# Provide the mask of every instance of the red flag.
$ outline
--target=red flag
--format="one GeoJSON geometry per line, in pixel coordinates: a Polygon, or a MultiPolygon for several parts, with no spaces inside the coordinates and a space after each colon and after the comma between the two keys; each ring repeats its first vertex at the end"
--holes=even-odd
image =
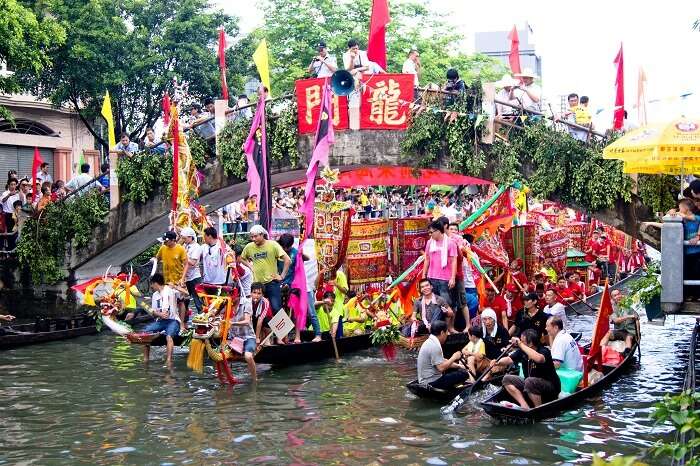
{"type": "Polygon", "coordinates": [[[168,125],[170,121],[170,101],[169,94],[166,92],[162,100],[163,119],[164,125],[168,125]]]}
{"type": "Polygon", "coordinates": [[[388,0],[373,0],[368,42],[367,53],[369,60],[373,61],[386,70],[386,42],[385,38],[386,28],[390,21],[388,0]]]}
{"type": "Polygon", "coordinates": [[[592,361],[601,351],[600,343],[609,330],[609,325],[610,317],[613,312],[613,308],[607,280],[606,282],[601,299],[598,313],[595,324],[593,328],[592,341],[588,356],[592,361]]]}
{"type": "Polygon", "coordinates": [[[616,88],[615,107],[613,121],[613,130],[622,130],[624,121],[624,79],[623,50],[622,43],[614,62],[618,66],[617,69],[615,84],[616,88]]]}
{"type": "Polygon", "coordinates": [[[521,73],[520,61],[519,54],[519,41],[518,32],[516,27],[514,24],[512,31],[508,34],[508,38],[511,42],[511,46],[509,56],[509,62],[512,74],[517,74],[521,73]]]}
{"type": "Polygon", "coordinates": [[[41,156],[38,147],[35,147],[34,152],[34,156],[32,168],[32,175],[33,179],[32,190],[32,196],[31,201],[34,202],[37,193],[36,184],[37,180],[36,179],[37,173],[44,161],[41,156]]]}
{"type": "Polygon", "coordinates": [[[221,75],[221,79],[222,95],[224,100],[228,100],[228,90],[226,78],[226,68],[225,55],[226,43],[225,32],[223,26],[219,31],[219,35],[218,54],[220,71],[221,75]]]}

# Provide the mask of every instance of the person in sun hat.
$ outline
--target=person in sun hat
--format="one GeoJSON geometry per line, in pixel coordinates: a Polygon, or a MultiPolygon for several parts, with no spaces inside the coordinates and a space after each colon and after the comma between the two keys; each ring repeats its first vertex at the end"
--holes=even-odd
{"type": "Polygon", "coordinates": [[[519,101],[525,110],[537,111],[541,111],[541,101],[542,91],[540,87],[533,82],[539,77],[529,68],[525,68],[522,72],[514,75],[514,78],[520,79],[521,84],[515,87],[513,97],[519,101]]]}
{"type": "MultiPolygon", "coordinates": [[[[515,88],[521,83],[508,74],[505,74],[501,79],[494,84],[496,88],[500,89],[494,98],[498,101],[512,104],[517,106],[519,103],[514,97],[513,93],[515,88]]],[[[500,117],[511,117],[518,113],[515,108],[496,102],[496,115],[500,117]]]]}
{"type": "Polygon", "coordinates": [[[196,240],[196,233],[191,227],[186,227],[181,230],[180,234],[183,239],[184,246],[187,253],[187,260],[185,263],[180,283],[186,287],[189,294],[192,299],[198,313],[202,313],[202,302],[195,290],[196,285],[200,284],[202,280],[200,269],[200,261],[202,257],[202,249],[196,240]]]}

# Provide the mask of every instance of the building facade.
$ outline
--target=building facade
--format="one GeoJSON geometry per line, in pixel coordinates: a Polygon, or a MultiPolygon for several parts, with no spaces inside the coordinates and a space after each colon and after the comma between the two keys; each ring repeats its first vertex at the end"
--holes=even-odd
{"type": "MultiPolygon", "coordinates": [[[[481,32],[475,33],[475,52],[484,54],[498,59],[509,65],[508,57],[509,57],[511,43],[508,37],[510,30],[501,31],[481,32]]],[[[526,23],[524,28],[518,30],[520,59],[521,69],[529,68],[535,72],[540,79],[542,78],[542,58],[536,53],[532,28],[526,23]]]]}

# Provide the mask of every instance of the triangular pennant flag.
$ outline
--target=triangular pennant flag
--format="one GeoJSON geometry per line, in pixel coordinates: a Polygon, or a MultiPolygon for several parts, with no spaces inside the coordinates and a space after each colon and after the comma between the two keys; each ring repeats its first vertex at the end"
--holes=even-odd
{"type": "Polygon", "coordinates": [[[115,133],[115,129],[110,97],[109,93],[110,92],[106,91],[101,110],[101,114],[105,119],[107,124],[108,132],[108,137],[109,149],[113,149],[116,145],[115,133]]]}
{"type": "Polygon", "coordinates": [[[256,50],[253,55],[253,60],[259,73],[262,84],[266,87],[268,91],[267,96],[272,96],[271,89],[269,67],[269,57],[266,39],[263,39],[256,50]]]}
{"type": "Polygon", "coordinates": [[[520,118],[521,122],[525,122],[528,117],[527,115],[522,115],[518,118],[520,118]]]}

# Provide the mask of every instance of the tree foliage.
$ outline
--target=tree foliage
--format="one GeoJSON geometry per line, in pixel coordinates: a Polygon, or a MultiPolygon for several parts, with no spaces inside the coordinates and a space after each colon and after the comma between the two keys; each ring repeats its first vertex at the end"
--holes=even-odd
{"type": "MultiPolygon", "coordinates": [[[[305,77],[308,65],[316,54],[316,43],[324,41],[341,66],[348,39],[355,38],[360,42],[362,49],[366,49],[371,10],[371,0],[342,1],[326,0],[268,0],[264,5],[265,24],[228,51],[227,63],[242,62],[248,64],[234,69],[229,68],[229,83],[241,83],[245,81],[244,76],[256,77],[257,73],[250,58],[261,38],[266,37],[270,53],[270,64],[273,93],[277,95],[292,90],[294,80],[305,77]]],[[[505,70],[500,62],[483,55],[466,55],[459,50],[463,37],[452,28],[443,17],[431,11],[422,2],[408,1],[391,3],[391,20],[387,32],[387,67],[389,72],[400,72],[409,50],[414,46],[420,51],[423,69],[420,83],[443,83],[447,69],[453,67],[459,70],[462,78],[469,81],[478,76],[486,80],[496,80],[505,70]]]]}
{"type": "Polygon", "coordinates": [[[217,63],[214,51],[218,27],[223,24],[228,34],[237,35],[237,22],[220,12],[211,10],[208,0],[125,0],[118,2],[107,0],[47,0],[41,3],[44,13],[54,18],[66,32],[65,43],[47,52],[48,61],[45,72],[38,76],[24,73],[20,76],[24,87],[56,104],[68,104],[79,113],[86,126],[101,143],[107,145],[93,121],[99,112],[106,89],[111,93],[116,132],[127,131],[133,136],[142,134],[146,127],[153,125],[160,113],[160,100],[166,90],[172,90],[172,78],[189,83],[189,93],[195,97],[216,95],[220,93],[217,63]]]}
{"type": "MultiPolygon", "coordinates": [[[[4,76],[0,76],[0,93],[9,94],[20,92],[23,88],[18,78],[22,76],[29,76],[38,77],[51,63],[51,55],[55,49],[63,44],[66,36],[63,27],[51,17],[36,14],[16,0],[0,0],[0,56],[0,61],[6,64],[8,69],[14,73],[4,76]]],[[[11,116],[5,108],[0,105],[0,118],[11,120],[11,116]]]]}

